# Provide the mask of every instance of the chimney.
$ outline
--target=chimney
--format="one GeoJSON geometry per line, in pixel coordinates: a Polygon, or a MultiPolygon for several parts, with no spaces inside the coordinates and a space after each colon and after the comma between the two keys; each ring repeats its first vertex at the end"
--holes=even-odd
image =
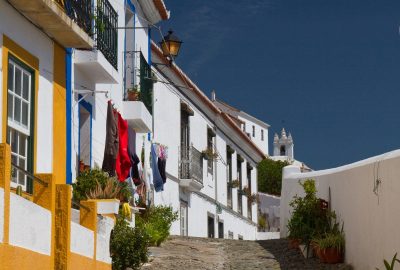
{"type": "Polygon", "coordinates": [[[215,101],[216,99],[216,95],[215,90],[212,90],[211,93],[211,101],[215,101]]]}

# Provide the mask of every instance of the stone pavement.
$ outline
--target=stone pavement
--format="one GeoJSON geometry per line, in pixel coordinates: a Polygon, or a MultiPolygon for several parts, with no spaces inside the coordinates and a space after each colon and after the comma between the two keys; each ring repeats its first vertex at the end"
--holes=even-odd
{"type": "Polygon", "coordinates": [[[333,269],[350,270],[352,267],[341,264],[339,265],[330,265],[320,264],[317,259],[304,259],[299,250],[288,249],[288,242],[284,239],[261,241],[249,241],[227,240],[185,237],[172,237],[160,247],[154,247],[150,248],[150,252],[154,255],[150,257],[150,262],[141,268],[144,269],[164,270],[169,269],[184,270],[199,269],[210,270],[221,269],[235,269],[239,270],[252,269],[280,269],[284,270],[309,269],[333,269]]]}

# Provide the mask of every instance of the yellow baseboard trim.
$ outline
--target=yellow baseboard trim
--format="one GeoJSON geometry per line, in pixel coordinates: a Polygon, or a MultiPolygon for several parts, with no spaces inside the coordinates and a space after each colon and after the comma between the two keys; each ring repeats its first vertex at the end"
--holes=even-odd
{"type": "Polygon", "coordinates": [[[25,270],[51,270],[52,260],[51,256],[44,255],[33,251],[18,247],[6,244],[0,244],[0,270],[8,270],[12,269],[25,270]]]}
{"type": "Polygon", "coordinates": [[[111,270],[111,264],[108,264],[103,262],[97,261],[87,257],[74,253],[71,252],[71,261],[70,259],[71,264],[69,265],[71,265],[70,269],[79,270],[111,270]]]}

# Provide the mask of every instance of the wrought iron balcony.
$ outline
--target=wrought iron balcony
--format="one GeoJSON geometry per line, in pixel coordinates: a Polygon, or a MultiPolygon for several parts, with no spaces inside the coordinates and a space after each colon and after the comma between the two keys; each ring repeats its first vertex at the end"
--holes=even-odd
{"type": "MultiPolygon", "coordinates": [[[[97,49],[101,51],[106,59],[107,59],[116,70],[118,69],[118,29],[117,31],[118,23],[118,15],[108,0],[97,0],[96,15],[95,21],[96,29],[96,39],[97,49]]],[[[72,1],[77,1],[75,0],[69,0],[72,1]]]]}
{"type": "Polygon", "coordinates": [[[92,22],[94,16],[93,12],[94,8],[91,0],[54,0],[66,13],[72,20],[90,36],[93,37],[93,20],[92,22]]]}
{"type": "Polygon", "coordinates": [[[179,164],[179,177],[181,181],[181,186],[189,187],[189,189],[201,189],[203,182],[203,160],[202,153],[192,146],[188,147],[180,147],[179,164]]]}

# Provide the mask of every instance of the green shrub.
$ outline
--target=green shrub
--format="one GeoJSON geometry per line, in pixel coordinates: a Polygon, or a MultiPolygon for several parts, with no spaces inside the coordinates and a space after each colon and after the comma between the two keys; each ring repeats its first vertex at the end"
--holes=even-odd
{"type": "Polygon", "coordinates": [[[136,227],[142,227],[146,231],[150,238],[150,245],[158,246],[168,238],[170,229],[172,223],[178,219],[178,213],[173,211],[172,207],[162,206],[153,206],[145,210],[144,214],[136,216],[136,227]]]}
{"type": "Polygon", "coordinates": [[[290,164],[286,161],[275,161],[271,159],[264,159],[259,163],[257,167],[258,177],[258,191],[263,192],[270,194],[277,195],[281,196],[282,180],[282,168],[290,164]]]}
{"type": "Polygon", "coordinates": [[[148,261],[148,253],[149,239],[148,235],[144,229],[140,227],[131,228],[128,224],[123,218],[118,219],[115,227],[114,227],[110,241],[110,247],[112,262],[112,270],[126,270],[126,268],[131,268],[135,270],[140,269],[141,265],[148,261]]]}
{"type": "Polygon", "coordinates": [[[110,178],[107,173],[102,171],[99,169],[93,169],[91,170],[85,170],[81,172],[77,178],[75,183],[72,184],[73,188],[73,200],[79,202],[79,201],[88,199],[88,195],[98,189],[98,185],[101,186],[101,189],[104,190],[110,181],[110,179],[114,181],[115,189],[118,185],[118,189],[120,189],[116,198],[124,201],[128,201],[131,195],[126,182],[121,183],[115,178],[110,178]]]}
{"type": "Polygon", "coordinates": [[[296,239],[301,239],[302,243],[309,245],[310,241],[320,237],[330,230],[330,222],[334,213],[330,213],[327,208],[323,207],[322,200],[316,197],[316,192],[315,181],[311,179],[306,179],[303,183],[299,182],[303,188],[305,193],[305,197],[300,197],[296,195],[289,205],[293,208],[292,216],[288,223],[289,238],[296,239]]]}

